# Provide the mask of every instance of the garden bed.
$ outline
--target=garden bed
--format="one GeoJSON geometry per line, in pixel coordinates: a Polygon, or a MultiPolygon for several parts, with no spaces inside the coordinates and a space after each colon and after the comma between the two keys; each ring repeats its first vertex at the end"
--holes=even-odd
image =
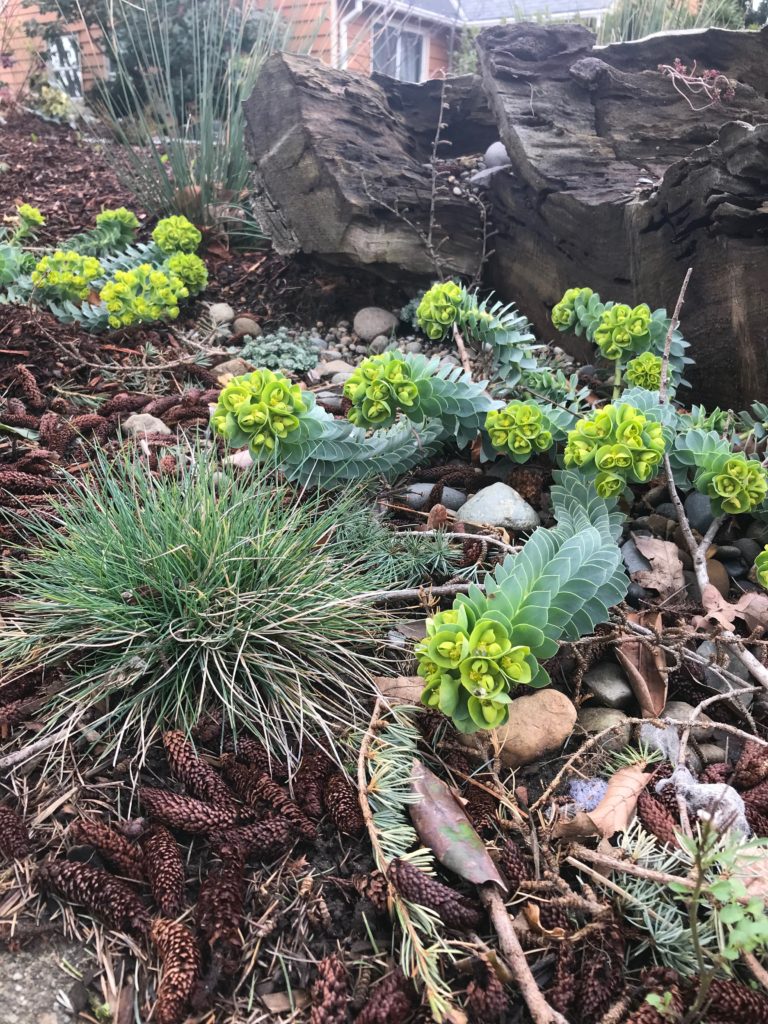
{"type": "MultiPolygon", "coordinates": [[[[208,285],[172,323],[94,333],[28,305],[0,304],[0,622],[4,629],[0,699],[0,936],[7,971],[20,950],[49,957],[48,936],[63,935],[91,953],[55,1010],[82,1021],[249,1024],[270,1020],[335,1024],[435,1020],[647,1024],[767,1020],[763,890],[737,861],[744,833],[768,839],[768,707],[763,629],[768,623],[759,557],[768,536],[754,506],[722,506],[747,487],[726,460],[757,474],[766,431],[761,419],[684,421],[716,441],[662,439],[673,428],[665,372],[678,384],[686,346],[665,311],[632,313],[648,336],[642,364],[623,366],[617,307],[575,288],[552,313],[557,329],[590,328],[598,365],[580,372],[552,345],[530,367],[525,319],[446,284],[427,294],[417,318],[422,334],[390,314],[405,298],[369,281],[205,239],[208,285]],[[244,347],[281,325],[293,330],[272,344],[296,344],[310,363],[290,374],[242,376],[244,347]],[[622,451],[594,477],[556,470],[548,454],[555,443],[588,450],[596,421],[622,451]],[[549,618],[493,602],[493,578],[506,602],[534,592],[561,601],[549,618]],[[620,386],[617,369],[629,374],[632,423],[596,409],[620,386]],[[273,434],[236,413],[244,395],[279,408],[273,434]],[[459,668],[436,642],[413,654],[429,630],[461,653],[472,701],[460,690],[459,668]],[[665,442],[676,459],[688,495],[683,508],[661,462],[665,442]],[[510,386],[501,403],[476,382],[500,367],[510,386]],[[707,486],[731,472],[732,491],[708,498],[707,486]],[[535,565],[572,587],[539,586],[535,565]],[[633,430],[638,438],[627,470],[622,443],[633,430]],[[390,330],[400,331],[403,355],[386,349],[390,330]],[[521,381],[528,397],[503,408],[521,381]]],[[[21,115],[3,130],[3,206],[29,202],[45,210],[51,240],[88,230],[103,206],[130,205],[104,157],[71,132],[21,115]]],[[[768,850],[760,842],[751,852],[761,875],[768,850]]]]}

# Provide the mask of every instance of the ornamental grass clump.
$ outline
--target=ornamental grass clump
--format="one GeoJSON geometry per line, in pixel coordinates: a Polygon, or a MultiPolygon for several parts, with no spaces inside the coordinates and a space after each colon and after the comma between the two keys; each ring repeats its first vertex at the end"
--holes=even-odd
{"type": "Polygon", "coordinates": [[[594,479],[597,492],[603,498],[615,497],[623,494],[629,482],[644,483],[651,479],[659,468],[664,455],[666,444],[662,425],[646,416],[633,406],[626,404],[607,405],[590,416],[580,420],[568,434],[564,455],[565,466],[576,468],[594,479]]]}
{"type": "Polygon", "coordinates": [[[276,756],[293,756],[302,733],[333,744],[333,729],[366,722],[373,674],[382,672],[375,648],[387,625],[386,615],[359,598],[362,593],[391,585],[390,576],[379,574],[368,532],[360,525],[356,545],[335,539],[337,524],[370,517],[358,490],[298,496],[269,471],[237,475],[202,451],[194,451],[187,467],[178,477],[155,478],[145,464],[124,454],[113,465],[98,457],[88,478],[72,482],[75,495],[57,505],[55,518],[25,522],[30,545],[4,561],[0,672],[4,675],[43,667],[59,669],[46,713],[49,729],[83,724],[101,733],[107,750],[146,742],[161,729],[189,729],[206,709],[222,714],[227,723],[254,734],[276,756]]]}

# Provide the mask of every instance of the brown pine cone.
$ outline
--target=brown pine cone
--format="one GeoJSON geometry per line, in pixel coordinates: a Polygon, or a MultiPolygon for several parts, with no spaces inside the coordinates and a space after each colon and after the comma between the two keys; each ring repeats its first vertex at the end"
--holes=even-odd
{"type": "Polygon", "coordinates": [[[493,1024],[504,1019],[509,1007],[509,1001],[502,984],[486,958],[477,958],[473,963],[474,979],[467,985],[467,998],[466,1007],[470,1020],[478,1024],[493,1024]]]}
{"type": "Polygon", "coordinates": [[[38,870],[37,877],[42,887],[55,892],[69,901],[81,905],[114,929],[145,934],[149,926],[149,918],[145,907],[133,890],[125,883],[104,870],[73,861],[59,860],[43,863],[38,870]]]}
{"type": "Polygon", "coordinates": [[[546,999],[553,1008],[562,1014],[569,1015],[575,1002],[578,990],[578,981],[576,973],[576,954],[573,946],[568,940],[557,943],[556,950],[556,958],[553,984],[545,993],[546,999]]]}
{"type": "Polygon", "coordinates": [[[0,853],[9,860],[23,858],[31,852],[32,845],[29,833],[23,818],[13,809],[6,805],[0,804],[0,853]]]}
{"type": "Polygon", "coordinates": [[[583,948],[578,998],[579,1020],[583,1024],[596,1024],[612,1004],[624,987],[624,935],[617,926],[609,925],[602,931],[602,945],[586,943],[583,948]]]}
{"type": "Polygon", "coordinates": [[[112,425],[110,421],[96,413],[78,415],[71,420],[71,425],[80,435],[92,435],[97,442],[102,443],[108,437],[112,430],[112,425]]]}
{"type": "Polygon", "coordinates": [[[547,475],[545,471],[536,467],[523,465],[518,465],[510,471],[507,477],[508,484],[521,494],[525,500],[535,508],[541,508],[545,481],[547,475]]]}
{"type": "Polygon", "coordinates": [[[181,730],[174,730],[163,733],[163,742],[171,773],[196,798],[217,806],[236,806],[233,795],[223,779],[198,755],[181,730]]]}
{"type": "Polygon", "coordinates": [[[226,858],[219,867],[209,872],[201,884],[198,900],[196,917],[199,929],[210,948],[212,960],[219,966],[224,976],[231,977],[236,974],[241,962],[243,942],[240,929],[242,921],[245,896],[244,854],[241,847],[234,855],[226,858]]]}
{"type": "Polygon", "coordinates": [[[378,912],[384,913],[388,910],[389,886],[386,877],[382,872],[375,870],[368,874],[356,874],[352,876],[351,881],[359,894],[370,901],[378,912]]]}
{"type": "Polygon", "coordinates": [[[241,765],[236,762],[233,755],[224,755],[221,760],[225,776],[237,793],[249,806],[254,807],[261,803],[288,819],[297,829],[302,838],[313,840],[317,838],[317,829],[284,789],[272,780],[269,775],[256,769],[241,765]]]}
{"type": "Polygon", "coordinates": [[[768,837],[768,817],[755,809],[751,804],[745,802],[745,817],[755,837],[760,838],[768,837]]]}
{"type": "Polygon", "coordinates": [[[246,857],[255,857],[262,860],[269,860],[290,849],[297,837],[295,826],[287,818],[270,818],[247,825],[210,834],[209,841],[221,857],[235,856],[237,851],[241,849],[246,857]]]}
{"type": "Polygon", "coordinates": [[[645,829],[655,835],[661,842],[675,847],[679,845],[676,836],[676,822],[662,801],[647,790],[643,790],[638,798],[636,810],[638,818],[645,829]]]}
{"type": "Polygon", "coordinates": [[[642,1001],[627,1020],[626,1024],[668,1024],[675,1021],[681,1020],[684,1014],[684,1005],[679,978],[676,972],[662,968],[655,968],[643,973],[641,980],[642,1001]],[[654,993],[663,998],[665,992],[670,993],[671,1001],[665,1013],[661,1013],[644,1000],[645,994],[654,993]]]}
{"type": "Polygon", "coordinates": [[[143,858],[140,850],[120,833],[101,822],[81,819],[72,824],[72,832],[77,841],[86,843],[98,851],[121,875],[134,880],[142,880],[144,876],[143,858]]]}
{"type": "Polygon", "coordinates": [[[0,731],[6,734],[12,730],[30,716],[33,710],[39,706],[39,700],[33,697],[9,702],[0,705],[0,731]]]}
{"type": "Polygon", "coordinates": [[[64,455],[77,438],[77,431],[71,426],[69,422],[54,412],[46,412],[40,419],[39,431],[41,444],[60,455],[64,455]]]}
{"type": "Polygon", "coordinates": [[[760,813],[764,814],[768,813],[768,780],[765,780],[756,786],[741,793],[745,803],[749,805],[760,813]]]}
{"type": "Polygon", "coordinates": [[[548,902],[543,902],[538,905],[539,913],[539,921],[542,928],[549,932],[559,929],[567,934],[572,928],[571,923],[564,909],[559,905],[548,902]]]}
{"type": "Polygon", "coordinates": [[[56,483],[53,479],[7,469],[1,469],[0,474],[0,491],[6,491],[12,494],[39,494],[51,491],[56,489],[56,483]]]}
{"type": "Polygon", "coordinates": [[[318,821],[324,814],[323,793],[326,781],[334,769],[333,763],[322,750],[311,750],[304,754],[294,780],[294,788],[297,802],[306,815],[312,820],[318,821]]]}
{"type": "Polygon", "coordinates": [[[709,1024],[757,1024],[757,1022],[768,1022],[768,995],[762,991],[753,990],[738,981],[715,979],[710,985],[708,992],[708,1008],[704,1020],[709,1024]]]}
{"type": "Polygon", "coordinates": [[[348,1018],[347,1007],[350,999],[347,972],[338,953],[324,958],[318,963],[317,976],[311,988],[312,1007],[310,1013],[310,1024],[345,1024],[348,1018]]]}
{"type": "Polygon", "coordinates": [[[390,863],[387,872],[388,879],[403,898],[433,910],[449,928],[460,930],[477,929],[482,919],[482,915],[478,906],[453,889],[441,883],[407,861],[400,858],[394,858],[390,863]]]}
{"type": "Polygon", "coordinates": [[[510,838],[506,838],[498,852],[498,862],[504,876],[509,884],[511,896],[519,889],[524,880],[528,878],[530,873],[524,856],[518,844],[510,838]]]}
{"type": "Polygon", "coordinates": [[[365,831],[365,822],[360,805],[357,791],[351,784],[345,775],[340,772],[334,772],[327,780],[323,794],[324,802],[331,820],[336,827],[343,833],[353,836],[361,836],[365,831]]]}
{"type": "Polygon", "coordinates": [[[46,404],[45,399],[38,385],[36,378],[30,369],[22,364],[15,367],[15,376],[21,393],[28,406],[35,410],[40,410],[44,408],[46,404]]]}
{"type": "Polygon", "coordinates": [[[144,410],[146,405],[152,401],[149,395],[138,393],[119,392],[106,401],[99,409],[100,414],[105,417],[115,413],[128,414],[144,410]]]}
{"type": "Polygon", "coordinates": [[[717,784],[726,783],[731,773],[731,768],[727,763],[719,762],[710,765],[703,769],[699,776],[699,782],[707,784],[717,784]]]}
{"type": "Polygon", "coordinates": [[[193,834],[205,834],[228,828],[235,824],[238,817],[237,810],[231,806],[216,806],[154,787],[142,787],[139,791],[139,797],[150,816],[165,825],[193,834]]]}
{"type": "Polygon", "coordinates": [[[195,938],[189,929],[178,923],[160,918],[152,925],[151,938],[157,948],[162,961],[162,972],[152,1019],[155,1024],[181,1024],[186,1020],[191,996],[200,973],[201,965],[200,952],[195,938]]]}
{"type": "MultiPolygon", "coordinates": [[[[488,837],[496,833],[498,801],[492,794],[469,782],[464,791],[464,795],[467,801],[465,810],[475,828],[481,835],[488,837]]],[[[488,778],[480,776],[477,781],[484,781],[488,778]]]]}
{"type": "Polygon", "coordinates": [[[734,768],[730,782],[738,791],[753,788],[768,778],[768,747],[755,741],[747,741],[734,768]]]}
{"type": "Polygon", "coordinates": [[[404,1021],[412,1012],[416,999],[412,984],[405,977],[401,969],[397,967],[376,985],[367,1001],[355,1019],[353,1024],[392,1024],[404,1021]]]}
{"type": "Polygon", "coordinates": [[[679,811],[676,793],[674,786],[668,786],[660,793],[656,793],[656,784],[662,780],[670,778],[674,770],[672,765],[666,762],[658,767],[654,772],[647,789],[666,809],[676,823],[679,823],[679,811]]]}
{"type": "Polygon", "coordinates": [[[155,824],[141,840],[144,856],[144,866],[154,900],[165,917],[173,918],[179,915],[184,905],[185,897],[185,870],[180,848],[170,831],[162,825],[155,824]]]}

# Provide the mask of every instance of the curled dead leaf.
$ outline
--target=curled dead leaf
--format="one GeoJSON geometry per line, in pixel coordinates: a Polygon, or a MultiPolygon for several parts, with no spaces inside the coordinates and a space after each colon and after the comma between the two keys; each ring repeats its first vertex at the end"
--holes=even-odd
{"type": "MultiPolygon", "coordinates": [[[[637,639],[626,639],[616,650],[616,656],[626,675],[641,709],[643,717],[654,718],[660,715],[666,703],[667,697],[667,667],[664,652],[656,646],[637,639]]],[[[654,611],[642,611],[627,614],[627,620],[657,631],[662,626],[661,613],[654,611]]]]}
{"type": "Polygon", "coordinates": [[[592,811],[578,813],[572,818],[558,822],[554,829],[554,836],[561,838],[572,839],[599,836],[607,839],[619,831],[624,831],[634,816],[638,797],[648,784],[652,776],[644,770],[646,766],[643,761],[617,770],[608,781],[608,787],[602,799],[592,811]]]}
{"type": "Polygon", "coordinates": [[[374,682],[380,692],[383,696],[400,703],[419,704],[424,687],[424,680],[418,676],[402,676],[392,677],[374,676],[374,682]]]}
{"type": "Polygon", "coordinates": [[[685,589],[685,579],[683,573],[683,566],[677,546],[673,543],[656,538],[632,534],[633,540],[638,550],[651,564],[651,570],[638,570],[631,573],[632,579],[637,583],[647,589],[657,591],[661,600],[666,600],[685,589]]]}

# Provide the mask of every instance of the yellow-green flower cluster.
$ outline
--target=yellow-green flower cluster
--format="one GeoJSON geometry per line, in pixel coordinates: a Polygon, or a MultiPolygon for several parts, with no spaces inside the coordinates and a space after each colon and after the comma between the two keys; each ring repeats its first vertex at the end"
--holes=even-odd
{"type": "Polygon", "coordinates": [[[138,217],[124,206],[120,206],[113,210],[104,210],[96,214],[96,227],[102,227],[119,225],[122,233],[126,233],[130,238],[134,231],[138,230],[138,217]]]}
{"type": "Polygon", "coordinates": [[[411,377],[410,367],[404,360],[393,353],[384,353],[364,360],[354,371],[344,385],[343,393],[353,404],[348,414],[349,420],[356,425],[367,428],[381,428],[393,422],[399,410],[412,409],[419,399],[418,387],[411,377]]]}
{"type": "Polygon", "coordinates": [[[593,332],[592,339],[607,359],[614,360],[622,358],[627,351],[640,348],[648,344],[650,339],[651,310],[647,304],[641,304],[633,308],[625,304],[618,303],[604,309],[593,332]]]}
{"type": "Polygon", "coordinates": [[[735,515],[752,511],[763,503],[768,493],[768,475],[760,461],[749,459],[742,453],[723,452],[712,456],[699,469],[694,478],[694,485],[699,492],[708,495],[717,514],[735,515]]]}
{"type": "Polygon", "coordinates": [[[514,686],[529,684],[537,674],[539,666],[529,647],[514,643],[514,635],[510,626],[490,617],[474,621],[468,607],[460,607],[439,613],[427,621],[427,637],[417,646],[418,670],[425,683],[421,699],[425,706],[438,709],[451,718],[458,729],[464,732],[497,727],[507,721],[511,690],[514,686]]]}
{"type": "Polygon", "coordinates": [[[607,405],[587,418],[580,420],[568,434],[564,457],[565,465],[579,468],[594,476],[596,490],[601,497],[607,498],[619,495],[624,491],[628,482],[645,482],[651,479],[661,463],[665,449],[665,440],[661,424],[649,419],[629,404],[607,405]]]}
{"type": "Polygon", "coordinates": [[[21,222],[31,228],[44,226],[46,222],[44,217],[39,209],[29,204],[20,204],[17,208],[17,214],[21,222]]]}
{"type": "Polygon", "coordinates": [[[755,573],[757,581],[763,588],[768,589],[768,546],[767,544],[755,560],[755,573]]]}
{"type": "Polygon", "coordinates": [[[585,304],[593,294],[592,289],[575,287],[567,290],[560,301],[553,307],[551,315],[552,322],[556,329],[562,332],[570,330],[575,326],[578,318],[576,310],[576,304],[579,299],[585,304]]]}
{"type": "Polygon", "coordinates": [[[190,295],[196,295],[206,287],[208,282],[208,273],[204,261],[194,253],[183,253],[179,252],[169,257],[165,263],[167,270],[183,282],[190,295]]]}
{"type": "Polygon", "coordinates": [[[538,404],[532,400],[514,400],[501,410],[490,410],[486,416],[485,429],[494,448],[509,455],[517,462],[523,463],[533,454],[548,450],[553,445],[553,435],[550,422],[538,404]]]}
{"type": "Polygon", "coordinates": [[[213,429],[237,447],[247,443],[252,454],[257,457],[273,450],[277,442],[283,440],[299,427],[299,417],[309,409],[298,384],[294,385],[283,375],[263,368],[246,375],[234,378],[224,387],[212,416],[213,429]]]}
{"type": "Polygon", "coordinates": [[[81,303],[88,298],[91,290],[91,282],[103,275],[103,269],[99,261],[94,257],[81,255],[76,252],[58,250],[53,253],[42,257],[33,270],[31,277],[32,283],[37,293],[47,300],[69,301],[75,303],[81,303]]]}
{"type": "Polygon", "coordinates": [[[417,322],[428,338],[439,341],[458,318],[462,305],[466,299],[466,292],[461,286],[451,281],[434,285],[425,293],[416,311],[417,322]]]}
{"type": "Polygon", "coordinates": [[[141,323],[177,318],[179,313],[179,301],[188,297],[189,293],[182,280],[178,277],[145,263],[126,271],[117,271],[101,290],[99,298],[106,304],[109,325],[114,328],[125,327],[141,323]]]}
{"type": "Polygon", "coordinates": [[[185,216],[175,215],[160,220],[152,233],[152,239],[161,251],[165,253],[192,253],[196,251],[202,239],[201,233],[185,216]]]}
{"type": "Polygon", "coordinates": [[[627,381],[633,385],[651,391],[659,391],[661,382],[662,358],[650,352],[646,352],[632,360],[626,365],[625,377],[627,381]]]}

